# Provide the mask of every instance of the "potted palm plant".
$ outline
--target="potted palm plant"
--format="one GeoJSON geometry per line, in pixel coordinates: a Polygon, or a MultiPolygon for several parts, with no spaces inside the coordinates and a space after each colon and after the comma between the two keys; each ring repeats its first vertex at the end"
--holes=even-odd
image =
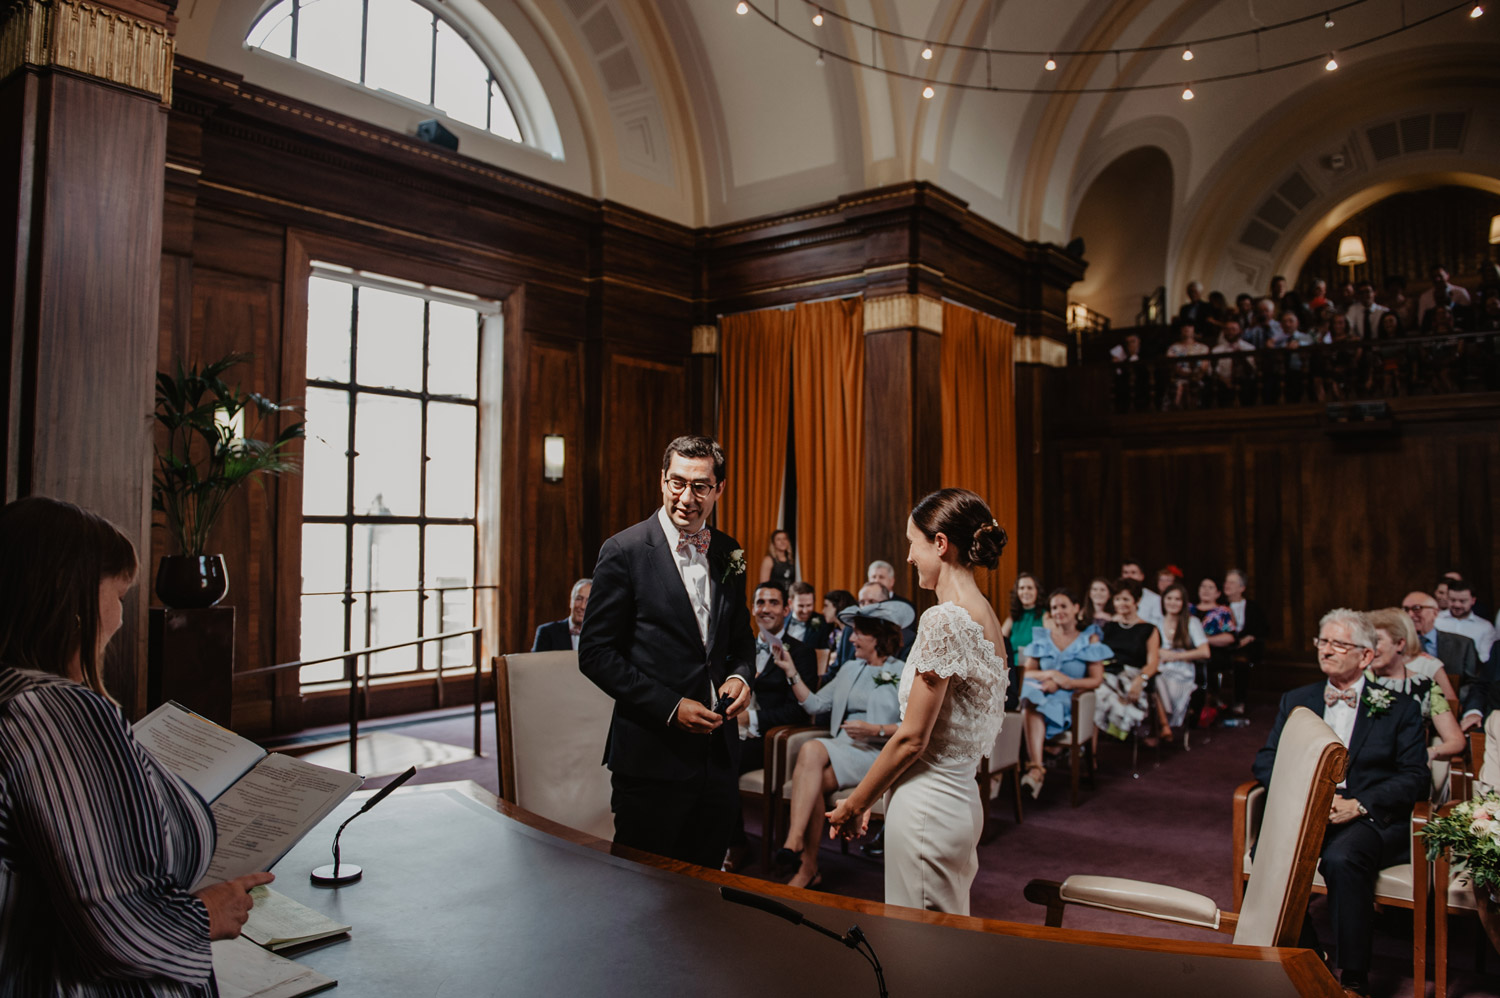
{"type": "Polygon", "coordinates": [[[156,593],[166,606],[182,609],[212,606],[224,597],[228,585],[222,555],[206,553],[209,537],[229,497],[248,479],[298,470],[295,461],[287,452],[290,445],[305,434],[301,420],[285,427],[271,440],[257,436],[262,421],[296,409],[224,382],[223,373],[250,358],[245,354],[232,354],[208,365],[186,367],[179,361],[175,374],[157,373],[155,421],[164,431],[165,446],[158,435],[152,498],[152,509],[164,513],[165,525],[177,554],[162,557],[156,580],[156,593]]]}

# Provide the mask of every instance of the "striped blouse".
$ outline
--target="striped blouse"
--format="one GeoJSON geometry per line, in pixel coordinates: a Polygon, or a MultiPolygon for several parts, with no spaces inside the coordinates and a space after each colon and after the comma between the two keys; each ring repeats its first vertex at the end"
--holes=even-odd
{"type": "Polygon", "coordinates": [[[207,869],[215,837],[212,817],[203,801],[136,742],[118,709],[88,688],[54,675],[0,667],[0,998],[137,998],[141,996],[215,996],[207,908],[187,891],[207,869]]]}

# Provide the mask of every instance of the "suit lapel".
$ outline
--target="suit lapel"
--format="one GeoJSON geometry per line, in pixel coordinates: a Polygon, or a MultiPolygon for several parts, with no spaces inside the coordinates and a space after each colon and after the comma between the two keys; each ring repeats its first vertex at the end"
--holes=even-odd
{"type": "Polygon", "coordinates": [[[1369,716],[1366,695],[1374,681],[1366,675],[1365,684],[1357,708],[1356,718],[1349,742],[1348,749],[1348,755],[1351,760],[1357,757],[1375,720],[1369,716]]]}
{"type": "Polygon", "coordinates": [[[713,649],[722,608],[722,599],[727,586],[721,584],[720,577],[728,560],[727,542],[724,535],[716,529],[712,529],[709,549],[706,554],[709,579],[709,605],[710,609],[707,633],[707,649],[713,649]]]}
{"type": "Polygon", "coordinates": [[[649,549],[648,560],[657,577],[658,584],[674,614],[687,633],[701,643],[702,639],[687,591],[672,550],[667,541],[657,516],[653,516],[647,535],[649,549]]]}

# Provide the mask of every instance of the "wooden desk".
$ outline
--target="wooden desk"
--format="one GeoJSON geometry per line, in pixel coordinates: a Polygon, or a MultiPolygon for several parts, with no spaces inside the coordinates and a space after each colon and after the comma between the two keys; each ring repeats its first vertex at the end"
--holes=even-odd
{"type": "Polygon", "coordinates": [[[353,927],[352,939],[297,956],[298,961],[340,980],[339,992],[371,998],[420,996],[555,995],[809,996],[874,995],[873,973],[858,955],[800,926],[721,900],[716,889],[725,884],[776,897],[839,933],[858,921],[884,964],[890,995],[954,998],[1010,992],[1034,995],[1151,995],[1155,998],[1338,996],[1343,992],[1313,953],[1087,932],[932,913],[812,892],[690,866],[623,849],[543,820],[466,783],[405,788],[348,827],[342,844],[345,858],[366,868],[362,882],[330,891],[310,886],[308,871],[328,862],[333,832],[368,793],[349,800],[277,865],[276,889],[353,927]]]}

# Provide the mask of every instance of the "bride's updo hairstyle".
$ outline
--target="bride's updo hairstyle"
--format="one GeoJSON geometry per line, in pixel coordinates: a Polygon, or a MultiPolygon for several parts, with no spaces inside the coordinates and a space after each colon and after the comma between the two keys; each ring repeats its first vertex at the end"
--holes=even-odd
{"type": "Polygon", "coordinates": [[[996,521],[984,500],[975,493],[964,489],[948,488],[931,493],[918,502],[911,514],[912,521],[928,540],[933,540],[939,532],[945,535],[956,552],[961,565],[971,568],[977,565],[994,570],[1008,540],[1006,532],[996,521]]]}

